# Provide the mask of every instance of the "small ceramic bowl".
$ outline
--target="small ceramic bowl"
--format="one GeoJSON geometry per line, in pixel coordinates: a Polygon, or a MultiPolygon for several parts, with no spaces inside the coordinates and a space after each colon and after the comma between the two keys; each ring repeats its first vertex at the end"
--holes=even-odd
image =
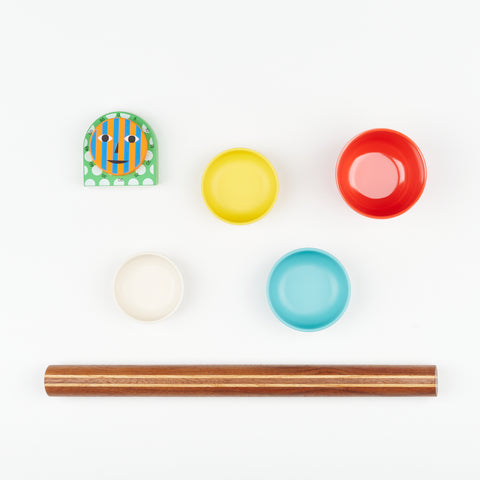
{"type": "Polygon", "coordinates": [[[151,253],[136,256],[128,260],[117,272],[114,283],[114,293],[117,303],[127,314],[136,319],[146,321],[152,321],[166,318],[174,313],[181,302],[183,295],[183,280],[180,272],[174,263],[165,256],[151,253]]]}
{"type": "Polygon", "coordinates": [[[266,215],[274,205],[278,194],[278,179],[275,170],[269,161],[256,151],[244,148],[235,148],[223,152],[218,155],[209,163],[202,177],[202,193],[205,203],[212,213],[225,222],[236,224],[246,224],[254,222],[266,215]]]}
{"type": "Polygon", "coordinates": [[[374,129],[362,133],[351,140],[345,147],[338,159],[336,169],[337,185],[342,196],[349,206],[359,213],[372,218],[389,218],[397,216],[403,213],[413,206],[420,197],[424,189],[426,181],[426,165],[421,151],[411,139],[397,131],[385,129],[374,129]]]}
{"type": "Polygon", "coordinates": [[[273,313],[285,324],[295,329],[303,331],[314,331],[323,329],[335,323],[344,312],[348,304],[350,296],[350,284],[348,276],[344,268],[338,260],[327,252],[312,248],[305,248],[292,251],[281,258],[275,265],[271,271],[267,283],[267,298],[273,313]]]}

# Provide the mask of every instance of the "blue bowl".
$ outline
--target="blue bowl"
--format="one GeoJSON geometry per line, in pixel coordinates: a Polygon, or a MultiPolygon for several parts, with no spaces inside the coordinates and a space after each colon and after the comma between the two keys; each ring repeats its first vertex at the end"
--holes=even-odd
{"type": "Polygon", "coordinates": [[[317,249],[305,248],[292,251],[282,257],[274,266],[270,273],[267,283],[267,295],[270,306],[275,315],[288,326],[301,331],[314,331],[323,329],[335,323],[344,312],[348,304],[350,296],[350,281],[344,268],[338,260],[327,252],[317,249]]]}

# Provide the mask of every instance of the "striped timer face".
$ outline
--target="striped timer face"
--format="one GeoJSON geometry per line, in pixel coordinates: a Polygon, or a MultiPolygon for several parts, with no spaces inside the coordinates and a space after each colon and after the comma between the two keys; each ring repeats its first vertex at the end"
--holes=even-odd
{"type": "Polygon", "coordinates": [[[134,171],[144,162],[148,148],[146,136],[140,127],[134,122],[124,118],[109,119],[99,124],[91,136],[90,143],[90,149],[94,162],[100,169],[109,174],[116,175],[125,175],[134,171]]]}

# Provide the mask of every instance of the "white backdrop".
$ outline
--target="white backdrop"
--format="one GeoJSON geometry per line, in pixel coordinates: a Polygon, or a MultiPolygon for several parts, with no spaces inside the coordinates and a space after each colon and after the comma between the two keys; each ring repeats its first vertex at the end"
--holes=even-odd
{"type": "Polygon", "coordinates": [[[434,478],[476,478],[480,473],[478,455],[479,331],[477,300],[480,231],[478,217],[480,70],[477,1],[295,1],[45,2],[1,0],[1,41],[2,221],[0,331],[1,386],[0,435],[0,477],[7,479],[193,479],[434,478]],[[48,363],[325,363],[438,364],[439,398],[48,398],[43,389],[43,373],[48,363]],[[421,200],[407,213],[393,220],[377,221],[358,215],[343,202],[335,186],[334,169],[338,153],[353,135],[375,126],[397,129],[411,137],[424,152],[428,170],[427,186],[421,200]],[[266,278],[273,263],[288,250],[306,246],[322,248],[338,257],[350,274],[352,298],[346,314],[332,327],[314,334],[288,329],[271,314],[265,298],[266,278]],[[96,117],[111,110],[133,111],[151,124],[159,138],[160,185],[156,187],[83,188],[82,183],[82,144],[85,130],[96,117]],[[274,209],[258,223],[239,227],[220,222],[201,201],[200,180],[204,167],[218,152],[236,145],[257,149],[273,163],[279,175],[280,193],[274,209]],[[185,298],[177,313],[163,322],[145,324],[132,320],[116,307],[112,293],[114,272],[125,259],[142,251],[158,251],[175,261],[185,277],[185,298]]]}

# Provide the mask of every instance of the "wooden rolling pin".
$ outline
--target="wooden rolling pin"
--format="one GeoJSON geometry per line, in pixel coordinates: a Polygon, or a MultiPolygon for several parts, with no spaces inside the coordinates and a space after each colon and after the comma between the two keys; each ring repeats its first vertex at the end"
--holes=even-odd
{"type": "Polygon", "coordinates": [[[49,366],[45,373],[45,388],[48,395],[55,396],[276,396],[280,395],[313,396],[352,396],[356,395],[369,396],[437,396],[437,366],[356,366],[250,365],[198,365],[194,366],[178,365],[164,366],[49,366]]]}

